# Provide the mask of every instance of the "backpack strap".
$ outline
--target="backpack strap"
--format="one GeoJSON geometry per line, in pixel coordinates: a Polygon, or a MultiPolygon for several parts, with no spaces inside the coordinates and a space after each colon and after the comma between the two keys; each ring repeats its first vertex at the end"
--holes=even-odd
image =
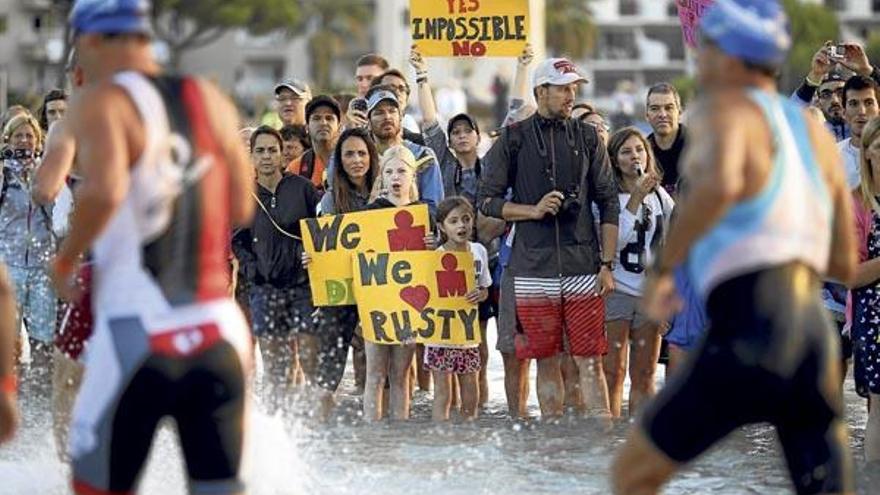
{"type": "Polygon", "coordinates": [[[315,163],[315,156],[314,151],[310,149],[305,152],[302,157],[300,163],[300,169],[298,173],[301,177],[302,176],[311,182],[314,173],[315,163]]]}
{"type": "Polygon", "coordinates": [[[523,135],[522,120],[509,125],[505,128],[507,135],[509,160],[508,169],[508,184],[511,188],[515,186],[518,170],[518,155],[522,147],[524,137],[523,135]]]}

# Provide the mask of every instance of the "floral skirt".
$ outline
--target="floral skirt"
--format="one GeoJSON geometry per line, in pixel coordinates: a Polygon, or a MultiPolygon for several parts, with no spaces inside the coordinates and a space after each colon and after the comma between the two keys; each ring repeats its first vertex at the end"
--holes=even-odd
{"type": "Polygon", "coordinates": [[[481,367],[479,348],[451,348],[431,346],[430,345],[425,347],[424,360],[425,368],[432,371],[460,374],[475,373],[479,371],[481,367]]]}

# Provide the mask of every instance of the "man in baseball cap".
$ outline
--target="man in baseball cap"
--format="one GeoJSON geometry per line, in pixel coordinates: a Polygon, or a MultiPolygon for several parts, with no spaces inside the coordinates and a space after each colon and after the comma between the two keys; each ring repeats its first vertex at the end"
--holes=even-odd
{"type": "Polygon", "coordinates": [[[400,104],[396,94],[392,91],[388,89],[376,88],[368,92],[367,109],[367,115],[368,119],[375,108],[382,102],[387,102],[399,109],[400,108],[400,104]]]}
{"type": "Polygon", "coordinates": [[[575,83],[589,83],[588,78],[582,74],[577,66],[567,59],[563,58],[551,58],[543,61],[536,67],[533,76],[532,84],[533,88],[545,85],[555,85],[560,86],[575,83]]]}
{"type": "Polygon", "coordinates": [[[305,113],[306,106],[312,97],[311,91],[309,85],[303,81],[298,79],[287,79],[276,85],[274,92],[278,115],[283,125],[289,125],[294,124],[303,125],[307,124],[305,113]]]}
{"type": "Polygon", "coordinates": [[[301,175],[312,181],[319,193],[323,194],[326,181],[325,171],[331,160],[339,135],[342,112],[338,102],[329,95],[318,95],[310,100],[305,109],[305,115],[312,147],[288,165],[288,172],[301,175]]]}
{"type": "Polygon", "coordinates": [[[823,277],[850,283],[856,272],[856,253],[849,191],[832,136],[796,103],[777,92],[776,74],[786,58],[791,42],[786,13],[778,0],[715,0],[701,18],[698,68],[704,96],[690,108],[688,147],[682,166],[688,192],[679,197],[673,222],[643,284],[642,308],[649,320],[669,321],[682,304],[675,287],[674,270],[686,262],[690,281],[706,305],[709,327],[688,362],[645,408],[611,467],[614,494],[657,493],[674,474],[741,426],[767,422],[776,428],[795,494],[842,494],[855,492],[849,443],[846,437],[837,339],[819,295],[823,277]]]}
{"type": "Polygon", "coordinates": [[[530,359],[538,360],[537,388],[542,417],[551,418],[564,414],[564,390],[562,363],[573,359],[578,369],[581,389],[590,415],[605,418],[610,417],[609,402],[602,357],[608,350],[604,318],[601,313],[602,297],[614,290],[613,270],[618,234],[619,203],[616,184],[602,143],[593,127],[570,118],[579,87],[588,80],[570,60],[552,57],[540,63],[533,72],[532,87],[537,106],[535,114],[515,124],[505,127],[483,160],[487,165],[481,174],[477,203],[482,215],[517,223],[508,266],[501,281],[497,348],[503,355],[509,412],[514,418],[525,413],[525,401],[516,385],[523,378],[530,359]],[[590,208],[592,202],[597,206],[600,228],[596,230],[590,208]],[[544,292],[537,287],[555,287],[554,291],[544,292]]]}
{"type": "Polygon", "coordinates": [[[577,66],[567,59],[563,58],[550,58],[540,63],[535,69],[532,80],[533,93],[536,99],[545,99],[545,109],[548,113],[547,117],[564,119],[570,117],[574,106],[575,97],[580,84],[588,83],[587,77],[583,75],[577,66]]]}

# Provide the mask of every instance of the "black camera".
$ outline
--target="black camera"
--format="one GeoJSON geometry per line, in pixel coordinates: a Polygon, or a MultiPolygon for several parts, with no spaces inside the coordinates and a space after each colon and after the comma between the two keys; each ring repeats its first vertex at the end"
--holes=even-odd
{"type": "Polygon", "coordinates": [[[30,159],[34,157],[34,151],[27,149],[23,149],[13,150],[8,148],[4,148],[0,157],[4,160],[8,160],[12,159],[23,160],[30,159]]]}
{"type": "Polygon", "coordinates": [[[582,206],[579,196],[580,196],[580,188],[578,184],[571,184],[563,193],[564,197],[559,212],[559,216],[565,216],[574,217],[578,215],[582,206]]]}

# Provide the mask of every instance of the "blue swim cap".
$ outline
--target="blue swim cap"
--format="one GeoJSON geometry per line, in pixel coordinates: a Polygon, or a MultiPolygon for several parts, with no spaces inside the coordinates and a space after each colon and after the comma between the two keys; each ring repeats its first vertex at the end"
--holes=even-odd
{"type": "Polygon", "coordinates": [[[715,0],[705,12],[700,22],[700,29],[703,35],[715,43],[726,54],[752,63],[776,67],[783,64],[791,45],[791,38],[787,16],[777,0],[715,0]]]}
{"type": "Polygon", "coordinates": [[[152,35],[150,20],[151,1],[147,0],[77,0],[72,8],[69,20],[71,26],[76,34],[98,33],[103,34],[139,34],[152,35]]]}

